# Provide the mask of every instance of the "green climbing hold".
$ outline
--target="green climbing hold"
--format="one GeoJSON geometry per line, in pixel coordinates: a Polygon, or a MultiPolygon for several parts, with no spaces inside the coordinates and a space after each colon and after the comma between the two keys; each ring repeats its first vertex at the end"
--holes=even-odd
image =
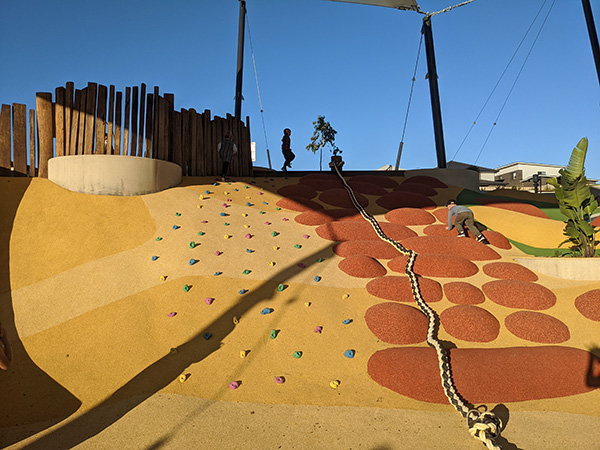
{"type": "Polygon", "coordinates": [[[273,329],[272,329],[270,333],[270,339],[275,339],[277,336],[277,330],[273,329]]]}
{"type": "Polygon", "coordinates": [[[158,237],[157,236],[156,241],[161,241],[162,239],[162,237],[158,237]]]}
{"type": "Polygon", "coordinates": [[[194,241],[192,241],[189,243],[189,247],[191,248],[195,248],[196,244],[194,241]]]}
{"type": "Polygon", "coordinates": [[[199,231],[198,234],[198,235],[203,236],[205,233],[203,231],[199,231]]]}
{"type": "Polygon", "coordinates": [[[299,249],[301,248],[301,245],[300,244],[296,244],[295,243],[294,248],[299,249]]]}
{"type": "Polygon", "coordinates": [[[279,234],[275,231],[274,231],[270,234],[274,237],[278,235],[279,234]]]}
{"type": "Polygon", "coordinates": [[[285,288],[284,284],[279,284],[277,288],[278,291],[281,292],[285,289],[285,288]]]}
{"type": "Polygon", "coordinates": [[[293,355],[294,358],[298,359],[302,357],[302,352],[300,351],[295,351],[293,355]]]}
{"type": "Polygon", "coordinates": [[[181,216],[181,213],[177,212],[174,214],[177,216],[181,216]]]}
{"type": "Polygon", "coordinates": [[[282,209],[279,207],[274,208],[278,211],[282,209]]]}
{"type": "Polygon", "coordinates": [[[322,258],[318,258],[317,262],[320,262],[318,263],[323,262],[324,259],[322,258]]]}
{"type": "Polygon", "coordinates": [[[186,284],[185,284],[183,288],[183,289],[185,292],[189,292],[190,288],[190,286],[186,284]]]}
{"type": "Polygon", "coordinates": [[[250,274],[251,272],[250,270],[246,269],[243,271],[244,276],[245,275],[250,274]]]}

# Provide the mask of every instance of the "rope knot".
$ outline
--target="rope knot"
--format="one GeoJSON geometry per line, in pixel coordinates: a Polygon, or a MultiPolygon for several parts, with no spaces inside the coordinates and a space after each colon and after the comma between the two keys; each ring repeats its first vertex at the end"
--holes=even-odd
{"type": "Polygon", "coordinates": [[[475,409],[471,409],[467,415],[467,422],[471,435],[485,443],[489,449],[494,449],[499,448],[494,445],[492,441],[493,441],[500,436],[502,423],[500,419],[493,412],[481,412],[475,409]]]}

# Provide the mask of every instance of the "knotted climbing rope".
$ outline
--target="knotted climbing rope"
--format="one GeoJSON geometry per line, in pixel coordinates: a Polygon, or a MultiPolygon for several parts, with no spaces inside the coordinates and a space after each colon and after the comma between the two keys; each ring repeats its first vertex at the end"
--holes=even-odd
{"type": "Polygon", "coordinates": [[[410,278],[413,297],[421,310],[428,318],[427,343],[436,350],[438,360],[442,386],[449,401],[460,414],[466,419],[471,435],[482,442],[491,450],[502,450],[493,442],[500,436],[501,428],[501,420],[493,413],[488,411],[482,412],[476,409],[469,408],[456,390],[452,376],[448,353],[437,336],[437,331],[439,324],[439,319],[435,311],[426,303],[421,294],[417,275],[413,271],[414,263],[418,255],[415,251],[407,249],[401,244],[386,236],[379,224],[372,216],[367,213],[357,200],[352,189],[347,183],[334,163],[332,166],[348,192],[352,202],[363,218],[370,223],[380,239],[392,245],[404,255],[409,257],[404,271],[410,278]]]}

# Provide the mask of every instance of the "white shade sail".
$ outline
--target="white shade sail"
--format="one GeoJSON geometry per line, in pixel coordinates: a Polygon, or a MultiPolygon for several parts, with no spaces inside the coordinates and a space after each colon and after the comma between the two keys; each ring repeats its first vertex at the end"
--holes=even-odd
{"type": "Polygon", "coordinates": [[[332,1],[336,1],[341,2],[362,4],[367,5],[380,6],[403,10],[419,11],[419,7],[416,0],[329,0],[332,1]]]}

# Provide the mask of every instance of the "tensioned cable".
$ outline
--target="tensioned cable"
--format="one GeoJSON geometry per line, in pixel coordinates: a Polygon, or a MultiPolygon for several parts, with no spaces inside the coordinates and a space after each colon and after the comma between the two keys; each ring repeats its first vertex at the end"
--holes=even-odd
{"type": "Polygon", "coordinates": [[[500,110],[493,123],[481,149],[478,154],[473,164],[476,164],[484,149],[489,139],[506,104],[514,88],[535,45],[542,31],[556,0],[553,1],[536,36],[528,53],[522,65],[500,110]]]}
{"type": "Polygon", "coordinates": [[[458,154],[475,125],[488,103],[504,76],[515,57],[529,33],[534,24],[547,1],[548,0],[544,0],[544,2],[538,11],[516,49],[496,83],[481,109],[472,124],[457,150],[452,158],[453,161],[458,154]]]}
{"type": "Polygon", "coordinates": [[[267,137],[265,122],[264,118],[264,114],[260,92],[254,53],[253,48],[249,21],[248,16],[249,15],[245,14],[248,31],[249,40],[251,52],[256,84],[258,97],[261,116],[263,129],[265,140],[266,150],[268,159],[269,169],[271,169],[271,162],[267,137]]]}
{"type": "Polygon", "coordinates": [[[405,133],[411,104],[416,76],[422,44],[423,36],[422,32],[419,44],[413,76],[411,86],[408,103],[402,134],[401,141],[402,142],[404,141],[405,133]]]}

